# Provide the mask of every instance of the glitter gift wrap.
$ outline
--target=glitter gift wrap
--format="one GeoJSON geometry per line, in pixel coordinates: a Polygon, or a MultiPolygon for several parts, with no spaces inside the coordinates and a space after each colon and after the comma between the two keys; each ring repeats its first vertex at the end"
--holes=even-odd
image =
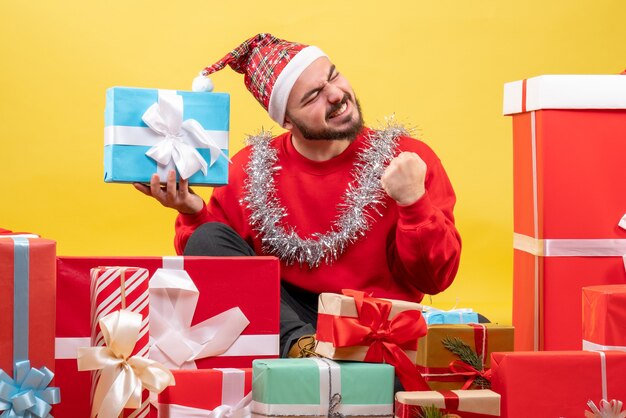
{"type": "Polygon", "coordinates": [[[230,99],[229,94],[120,87],[107,89],[105,113],[105,132],[104,165],[106,182],[149,182],[152,175],[157,172],[163,182],[169,170],[175,169],[178,175],[189,179],[190,184],[213,185],[223,185],[227,183],[229,162],[227,158],[229,133],[230,99]]]}
{"type": "Polygon", "coordinates": [[[516,329],[516,350],[572,350],[580,348],[582,319],[580,293],[583,286],[626,283],[626,275],[622,258],[626,251],[626,222],[622,221],[626,211],[626,194],[624,190],[624,158],[626,147],[626,75],[545,75],[505,84],[504,90],[504,113],[512,116],[513,129],[514,205],[514,245],[513,324],[516,329]]]}
{"type": "Polygon", "coordinates": [[[257,360],[253,362],[253,381],[251,411],[253,417],[329,417],[341,416],[346,418],[356,416],[379,417],[393,417],[393,395],[394,369],[391,365],[354,362],[337,362],[321,358],[257,360]]]}
{"type": "Polygon", "coordinates": [[[59,257],[57,262],[58,280],[56,347],[56,383],[64,391],[64,400],[55,416],[59,418],[85,417],[89,415],[89,397],[90,373],[78,372],[76,364],[76,348],[89,345],[91,332],[90,323],[90,269],[100,266],[130,265],[146,269],[152,281],[157,270],[167,267],[172,270],[183,269],[189,275],[199,291],[199,297],[191,325],[195,325],[238,306],[250,323],[227,351],[218,356],[198,359],[194,363],[197,368],[232,367],[251,367],[253,358],[278,358],[279,344],[279,306],[280,284],[278,259],[271,257],[100,257],[87,258],[79,257],[59,257]]]}

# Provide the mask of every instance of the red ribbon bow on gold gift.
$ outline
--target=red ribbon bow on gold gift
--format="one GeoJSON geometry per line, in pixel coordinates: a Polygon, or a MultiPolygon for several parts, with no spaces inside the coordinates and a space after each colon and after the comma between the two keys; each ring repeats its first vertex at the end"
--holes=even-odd
{"type": "Polygon", "coordinates": [[[414,363],[402,349],[417,350],[417,339],[427,334],[427,327],[420,310],[409,310],[398,313],[389,321],[389,316],[392,305],[390,301],[374,298],[364,292],[352,290],[342,290],[343,295],[354,297],[358,318],[333,317],[334,325],[333,344],[337,347],[343,347],[363,345],[369,346],[364,362],[383,362],[395,366],[397,374],[405,390],[409,391],[422,390],[430,390],[414,363]]]}
{"type": "Polygon", "coordinates": [[[468,378],[461,390],[469,389],[476,378],[481,377],[488,381],[491,381],[492,373],[491,369],[483,370],[478,370],[474,367],[467,363],[460,360],[456,360],[450,363],[450,368],[454,373],[458,375],[465,376],[468,378]]]}

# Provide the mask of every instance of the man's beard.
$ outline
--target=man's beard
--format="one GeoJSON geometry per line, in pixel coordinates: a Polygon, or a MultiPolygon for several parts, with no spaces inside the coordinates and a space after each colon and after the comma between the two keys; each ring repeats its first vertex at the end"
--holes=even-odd
{"type": "MultiPolygon", "coordinates": [[[[300,132],[305,140],[344,140],[353,141],[356,137],[363,127],[363,119],[359,101],[355,97],[354,104],[358,113],[358,118],[349,126],[343,129],[327,128],[318,129],[306,125],[300,121],[290,116],[290,119],[293,124],[300,132]]],[[[350,100],[350,95],[346,92],[341,102],[334,104],[326,113],[327,120],[331,114],[341,108],[343,104],[350,100]]]]}

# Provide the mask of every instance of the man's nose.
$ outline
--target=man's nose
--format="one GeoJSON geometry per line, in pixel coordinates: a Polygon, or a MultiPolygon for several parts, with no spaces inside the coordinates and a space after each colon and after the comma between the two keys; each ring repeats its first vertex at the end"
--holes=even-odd
{"type": "Polygon", "coordinates": [[[327,93],[328,101],[331,103],[339,103],[343,99],[345,92],[338,87],[331,84],[329,84],[327,88],[327,93]]]}

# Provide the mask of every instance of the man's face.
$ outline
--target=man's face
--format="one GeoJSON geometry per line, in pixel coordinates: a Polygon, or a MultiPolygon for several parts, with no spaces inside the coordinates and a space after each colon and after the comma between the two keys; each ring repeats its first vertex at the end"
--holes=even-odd
{"type": "Polygon", "coordinates": [[[361,129],[363,124],[360,106],[348,81],[336,70],[334,65],[325,57],[321,57],[308,66],[299,77],[291,91],[287,103],[285,127],[294,134],[309,140],[335,140],[340,139],[353,140],[361,129]]]}

